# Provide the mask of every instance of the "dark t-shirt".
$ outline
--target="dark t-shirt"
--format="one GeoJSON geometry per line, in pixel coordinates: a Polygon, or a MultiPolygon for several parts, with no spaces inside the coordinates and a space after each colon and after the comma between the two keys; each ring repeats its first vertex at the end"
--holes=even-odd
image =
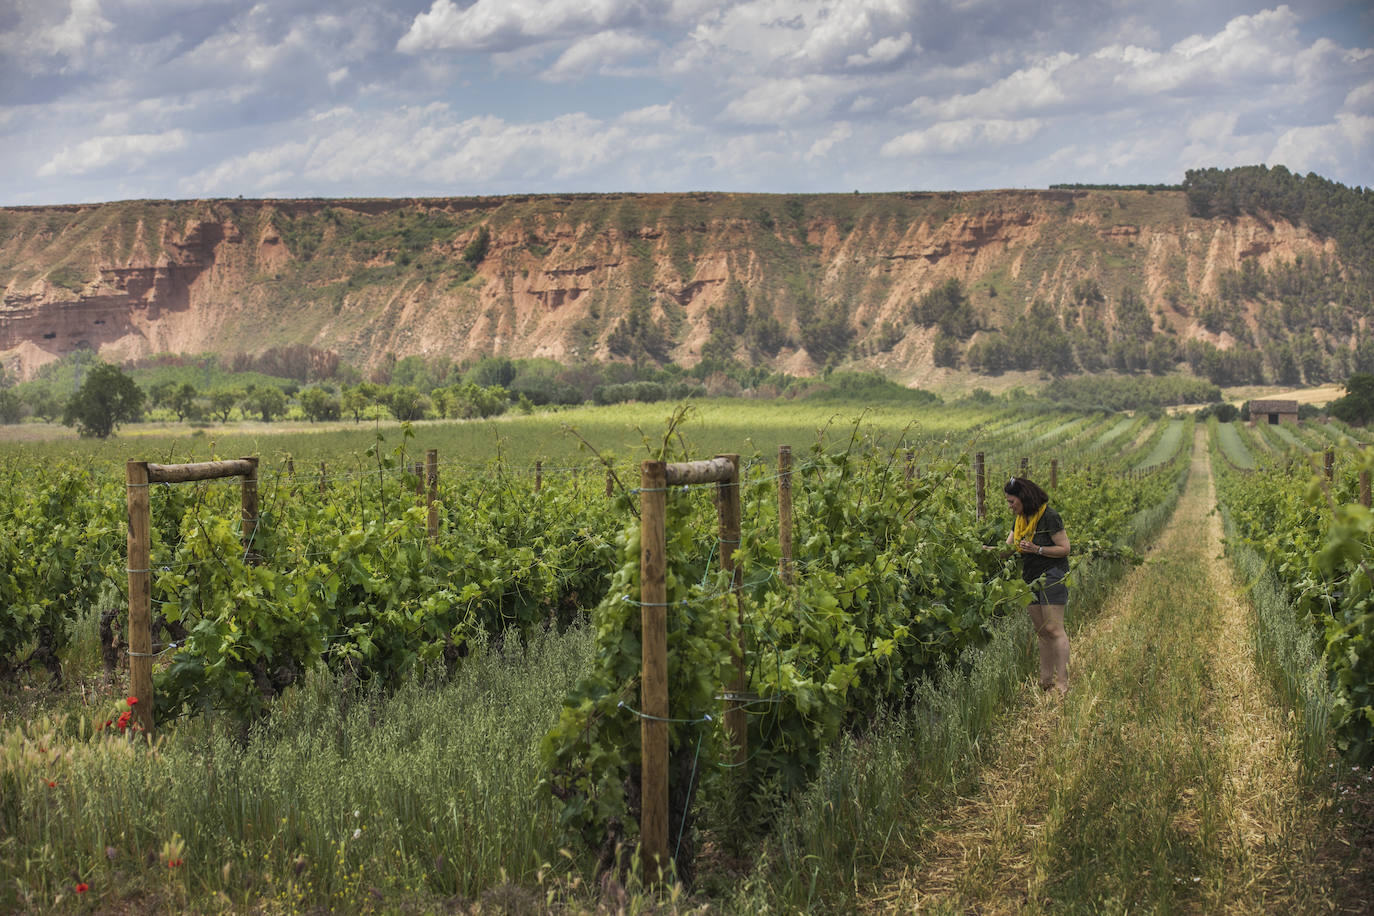
{"type": "MultiPolygon", "coordinates": [[[[1068,558],[1043,556],[1032,553],[1021,554],[1023,565],[1023,579],[1027,582],[1035,581],[1052,568],[1068,569],[1068,558]]],[[[1054,545],[1053,535],[1065,529],[1062,520],[1056,510],[1047,506],[1037,525],[1036,529],[1031,539],[1035,545],[1049,547],[1054,545]]]]}

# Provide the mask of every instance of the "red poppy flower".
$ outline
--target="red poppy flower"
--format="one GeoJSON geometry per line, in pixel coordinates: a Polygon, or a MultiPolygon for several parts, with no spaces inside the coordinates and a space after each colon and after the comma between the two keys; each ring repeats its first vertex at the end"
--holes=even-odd
{"type": "Polygon", "coordinates": [[[56,788],[58,784],[54,781],[49,781],[48,784],[49,788],[56,788]]]}
{"type": "Polygon", "coordinates": [[[89,888],[87,883],[82,882],[75,885],[75,891],[79,894],[83,894],[88,891],[89,888]]]}
{"type": "Polygon", "coordinates": [[[173,869],[179,867],[183,864],[183,860],[179,858],[173,860],[169,860],[167,864],[169,869],[173,869]]]}
{"type": "Polygon", "coordinates": [[[127,699],[127,705],[131,707],[138,703],[138,698],[135,696],[129,696],[127,699]]]}

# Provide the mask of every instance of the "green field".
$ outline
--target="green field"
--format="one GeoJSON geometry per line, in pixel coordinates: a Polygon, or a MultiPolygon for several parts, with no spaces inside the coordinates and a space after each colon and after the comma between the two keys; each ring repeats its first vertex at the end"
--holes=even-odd
{"type": "MultiPolygon", "coordinates": [[[[1072,527],[1075,625],[1109,609],[1110,589],[1165,523],[1187,476],[1193,422],[989,408],[919,408],[729,401],[588,408],[477,421],[331,427],[313,432],[266,427],[215,428],[213,437],[128,426],[114,439],[4,442],[1,627],[12,684],[0,690],[0,907],[30,911],[253,912],[592,912],[605,905],[607,864],[638,843],[641,578],[636,463],[662,454],[673,460],[741,453],[742,531],[735,551],[743,597],[728,603],[714,485],[670,492],[665,604],[669,647],[671,852],[691,886],[653,892],[633,867],[611,882],[630,911],[845,912],[873,903],[871,886],[946,820],[1030,671],[1024,585],[1016,563],[982,547],[1002,543],[1009,521],[995,487],[1023,457],[1038,479],[1053,460],[1059,477],[1051,499],[1072,527]],[[101,617],[120,629],[126,604],[124,461],[175,462],[260,455],[260,524],[245,532],[234,481],[152,489],[152,601],[167,628],[153,639],[157,743],[133,733],[127,669],[102,665],[101,617]],[[748,767],[736,769],[719,713],[737,650],[743,656],[748,767]],[[794,448],[794,580],[782,574],[777,446],[794,448]],[[441,452],[437,537],[431,539],[408,465],[430,447],[441,452]],[[995,469],[987,518],[976,516],[970,458],[980,451],[995,469]],[[601,491],[600,461],[614,466],[624,485],[610,500],[601,491]],[[529,472],[538,461],[545,472],[538,492],[529,472]]],[[[1171,882],[1121,882],[1133,903],[1164,906],[1194,899],[1171,882]]],[[[1194,864],[1142,839],[1142,850],[1175,875],[1194,864]]],[[[1066,905],[1092,907],[1091,880],[1066,905]]],[[[1110,811],[1095,830],[1118,829],[1110,811]]]]}

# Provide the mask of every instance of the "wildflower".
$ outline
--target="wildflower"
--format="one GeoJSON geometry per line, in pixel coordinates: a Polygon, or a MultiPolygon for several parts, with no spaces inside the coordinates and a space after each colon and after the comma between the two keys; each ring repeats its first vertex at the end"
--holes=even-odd
{"type": "Polygon", "coordinates": [[[138,698],[135,696],[129,696],[127,699],[127,706],[132,707],[138,703],[138,698]]]}
{"type": "Polygon", "coordinates": [[[78,894],[83,894],[87,892],[89,888],[88,883],[83,882],[75,884],[75,892],[78,894]]]}
{"type": "Polygon", "coordinates": [[[169,869],[174,869],[181,866],[183,864],[183,860],[179,858],[168,861],[167,865],[169,869]]]}
{"type": "Polygon", "coordinates": [[[48,784],[48,788],[55,788],[58,786],[57,785],[56,781],[49,780],[48,784]]]}
{"type": "Polygon", "coordinates": [[[352,835],[352,839],[358,839],[361,835],[362,831],[361,828],[355,828],[352,835]]]}

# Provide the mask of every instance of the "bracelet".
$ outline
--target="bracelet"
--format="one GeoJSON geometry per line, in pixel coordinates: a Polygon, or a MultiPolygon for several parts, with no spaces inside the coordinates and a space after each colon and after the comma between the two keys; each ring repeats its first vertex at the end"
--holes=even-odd
{"type": "Polygon", "coordinates": [[[1043,545],[1038,547],[1038,554],[1043,556],[1043,549],[1044,551],[1043,545]]]}

